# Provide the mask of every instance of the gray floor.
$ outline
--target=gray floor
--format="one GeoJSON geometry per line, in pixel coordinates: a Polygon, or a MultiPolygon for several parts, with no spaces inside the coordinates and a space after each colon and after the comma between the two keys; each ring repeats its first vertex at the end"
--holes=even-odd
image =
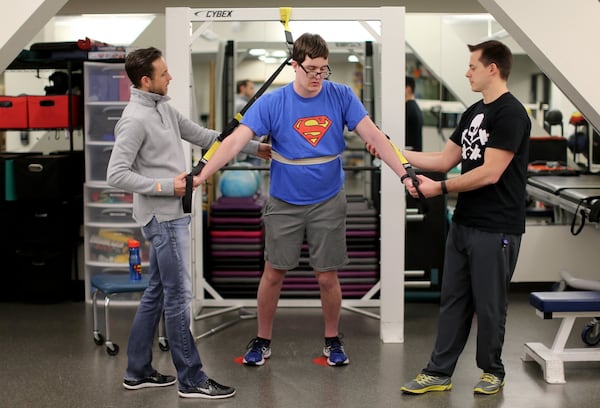
{"type": "MultiPolygon", "coordinates": [[[[0,303],[0,347],[2,351],[0,375],[0,407],[135,407],[154,408],[197,406],[216,407],[313,407],[393,407],[409,405],[413,408],[430,407],[597,407],[600,400],[600,363],[567,363],[565,385],[550,385],[543,381],[540,367],[534,363],[523,363],[520,358],[525,341],[541,341],[550,346],[559,322],[539,319],[529,305],[526,293],[514,293],[511,299],[504,356],[507,372],[506,385],[499,394],[492,396],[474,396],[471,389],[481,375],[474,362],[474,340],[472,336],[459,362],[451,391],[417,396],[402,395],[398,387],[415,375],[427,360],[434,340],[438,306],[434,303],[408,303],[406,309],[406,339],[404,344],[382,344],[379,339],[379,321],[353,312],[343,311],[341,326],[351,364],[341,368],[331,368],[317,364],[322,345],[322,323],[319,309],[279,309],[276,321],[272,357],[264,367],[245,367],[236,362],[247,342],[255,334],[256,320],[246,320],[197,342],[208,373],[217,380],[237,387],[237,395],[233,399],[218,401],[183,400],[177,396],[176,387],[127,391],[121,385],[126,359],[125,351],[129,327],[134,311],[131,307],[114,308],[112,316],[113,339],[121,345],[121,352],[115,357],[107,356],[104,347],[96,346],[92,340],[91,306],[78,302],[45,305],[0,303]]],[[[195,324],[195,333],[201,333],[223,322],[237,317],[237,311],[195,324]]],[[[155,347],[155,367],[163,372],[174,374],[169,354],[155,347]]],[[[586,321],[579,319],[568,343],[573,347],[582,347],[578,334],[586,321]]]]}

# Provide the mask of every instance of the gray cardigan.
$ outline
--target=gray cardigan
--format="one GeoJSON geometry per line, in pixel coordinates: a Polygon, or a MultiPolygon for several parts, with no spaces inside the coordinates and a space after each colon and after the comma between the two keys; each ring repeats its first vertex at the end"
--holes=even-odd
{"type": "MultiPolygon", "coordinates": [[[[107,169],[107,182],[111,186],[134,193],[133,216],[138,223],[145,225],[155,216],[159,222],[173,220],[184,216],[180,197],[174,195],[174,177],[187,170],[182,139],[206,149],[210,146],[220,133],[216,131],[204,128],[185,117],[168,103],[169,97],[143,91],[132,86],[130,100],[115,128],[115,141],[107,169]]],[[[258,149],[258,143],[252,140],[242,151],[256,156],[258,149]]]]}

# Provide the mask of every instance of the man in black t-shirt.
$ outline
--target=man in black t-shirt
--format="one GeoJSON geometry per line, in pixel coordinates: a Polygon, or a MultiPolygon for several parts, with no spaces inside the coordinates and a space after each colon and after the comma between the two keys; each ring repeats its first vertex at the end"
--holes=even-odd
{"type": "MultiPolygon", "coordinates": [[[[431,391],[444,391],[452,388],[451,378],[460,355],[468,339],[473,318],[476,317],[477,337],[476,363],[483,373],[473,392],[479,394],[496,394],[504,384],[505,372],[501,357],[504,340],[509,284],[516,265],[522,235],[525,229],[526,176],[531,123],[525,108],[508,90],[507,81],[512,63],[512,54],[505,45],[497,41],[488,41],[469,47],[471,54],[466,76],[474,92],[480,92],[484,98],[468,108],[462,116],[459,124],[442,151],[429,153],[406,151],[405,156],[414,167],[430,171],[447,172],[456,165],[461,164],[461,175],[441,182],[419,175],[419,189],[426,198],[450,192],[459,193],[446,244],[437,339],[428,364],[415,379],[400,388],[405,394],[420,394],[431,391]]],[[[411,181],[404,181],[409,192],[414,197],[419,197],[411,181]]]]}

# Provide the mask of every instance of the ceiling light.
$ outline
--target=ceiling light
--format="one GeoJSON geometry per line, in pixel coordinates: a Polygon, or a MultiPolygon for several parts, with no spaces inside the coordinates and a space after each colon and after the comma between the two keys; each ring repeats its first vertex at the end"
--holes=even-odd
{"type": "Polygon", "coordinates": [[[266,54],[266,50],[264,49],[251,49],[248,51],[250,55],[255,56],[261,56],[266,54]]]}

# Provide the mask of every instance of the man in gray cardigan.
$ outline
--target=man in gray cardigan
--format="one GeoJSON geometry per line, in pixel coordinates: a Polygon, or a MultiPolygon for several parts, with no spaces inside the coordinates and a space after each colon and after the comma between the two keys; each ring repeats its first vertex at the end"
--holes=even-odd
{"type": "MultiPolygon", "coordinates": [[[[171,76],[160,50],[151,47],[137,50],[129,54],[125,63],[126,72],[133,85],[130,100],[115,128],[116,139],[108,166],[107,177],[109,185],[134,193],[133,211],[135,220],[142,225],[143,236],[150,244],[149,284],[141,299],[132,327],[128,345],[128,364],[124,377],[123,387],[131,390],[172,385],[178,380],[179,396],[186,398],[226,398],[235,395],[234,388],[217,383],[205,373],[190,328],[190,302],[192,298],[191,277],[188,268],[190,249],[189,215],[184,214],[180,198],[185,194],[186,165],[182,140],[204,147],[210,146],[220,133],[202,127],[185,117],[168,103],[167,91],[171,76]],[[163,310],[172,358],[177,372],[177,378],[159,373],[152,367],[152,346],[155,332],[163,310]]],[[[270,146],[251,141],[246,147],[246,152],[267,159],[270,154],[270,146]]],[[[195,176],[194,187],[198,187],[199,179],[195,176]]]]}

